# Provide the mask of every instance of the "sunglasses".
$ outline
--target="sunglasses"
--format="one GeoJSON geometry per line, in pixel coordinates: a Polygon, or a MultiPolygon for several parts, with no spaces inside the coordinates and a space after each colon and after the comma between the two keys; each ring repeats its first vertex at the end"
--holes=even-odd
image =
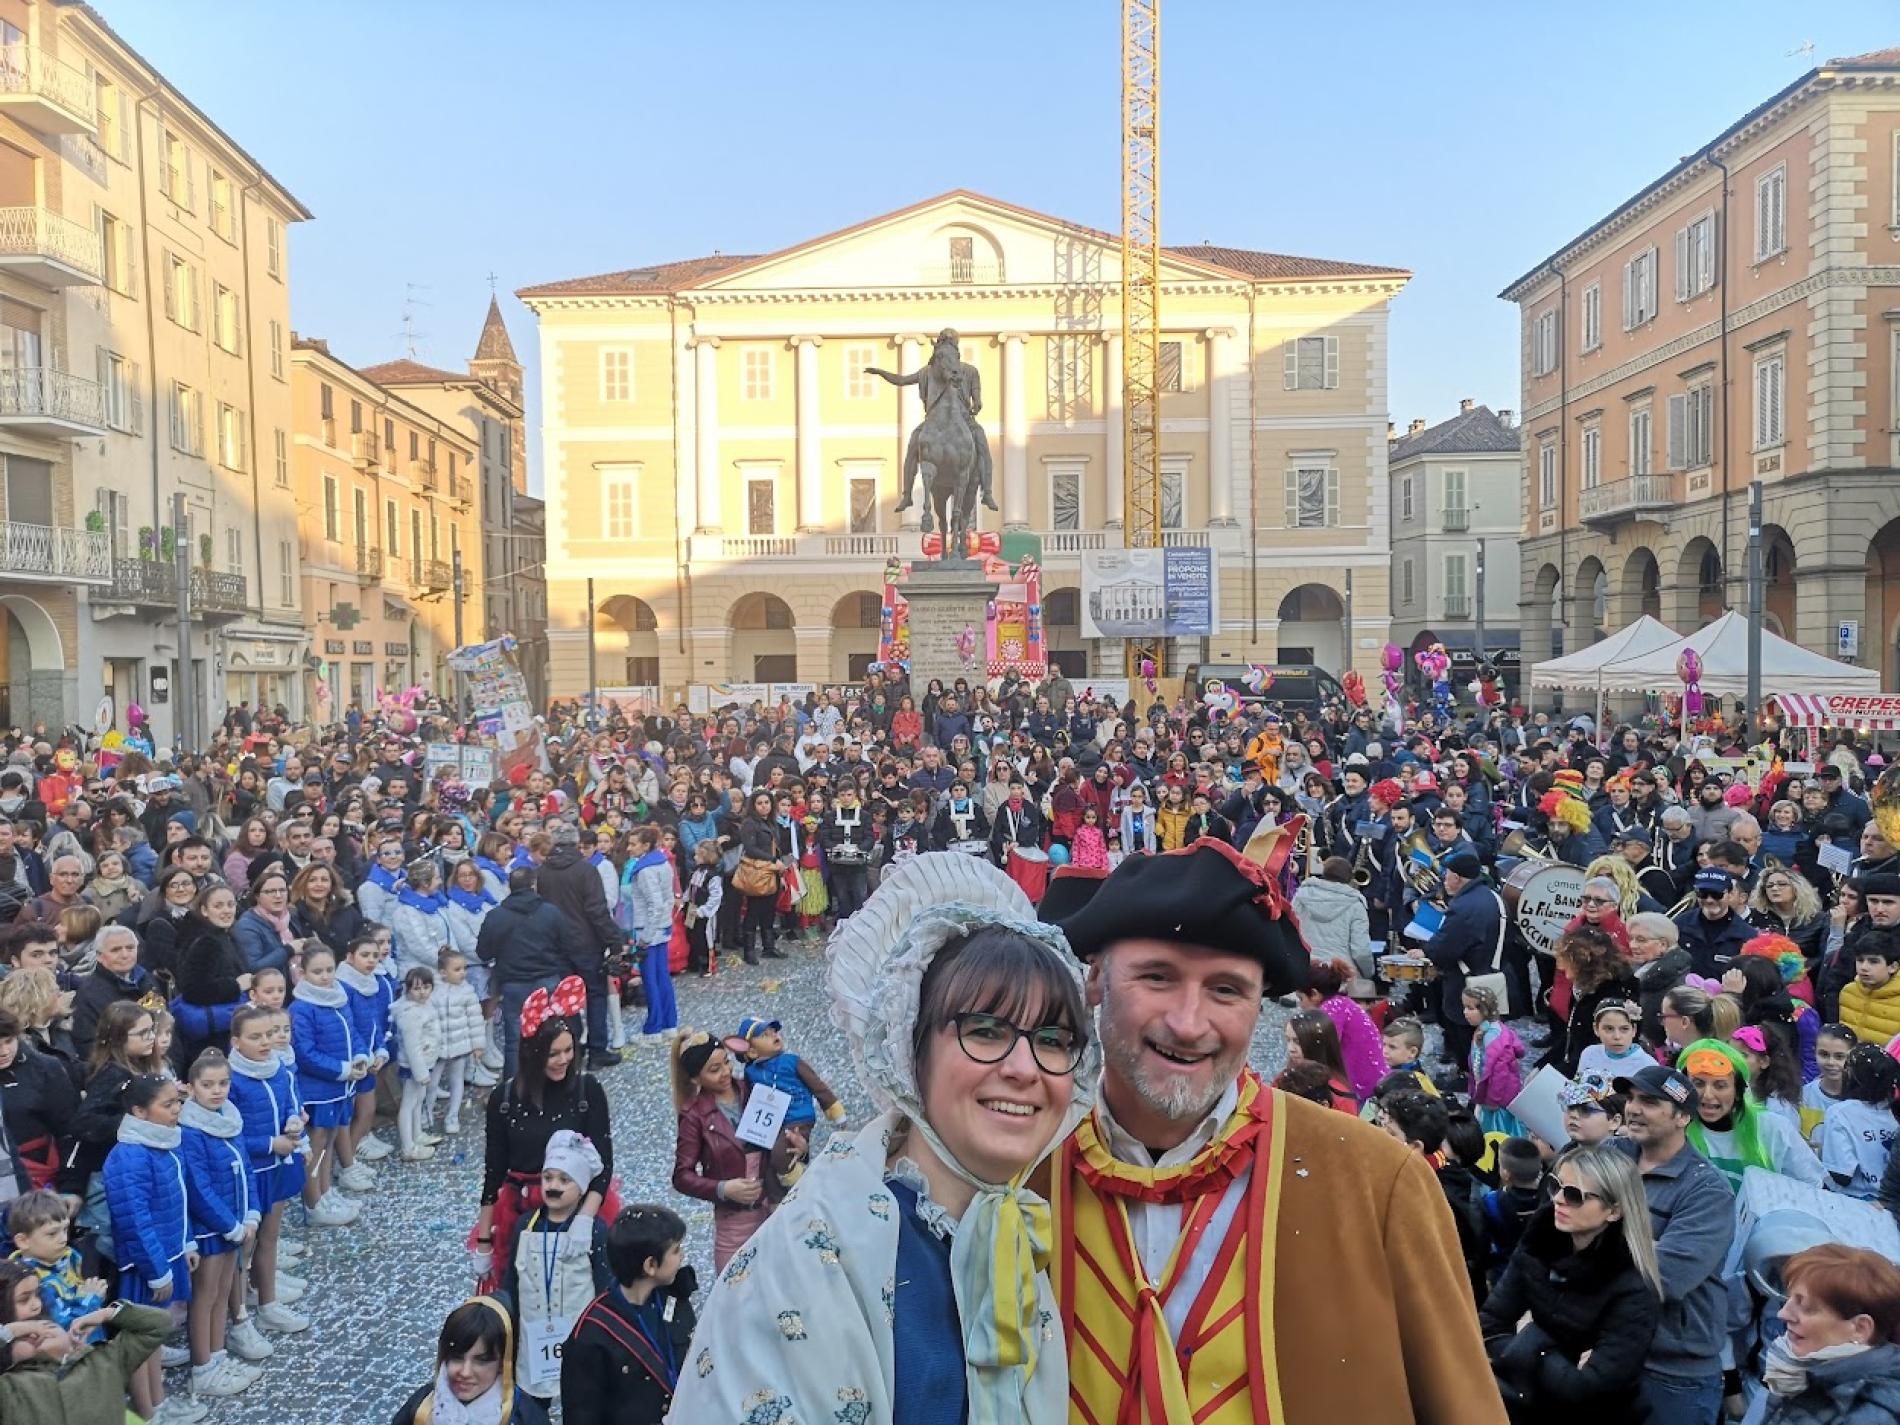
{"type": "Polygon", "coordinates": [[[1580,904],[1586,906],[1596,906],[1601,907],[1616,904],[1613,900],[1607,897],[1591,895],[1585,895],[1580,898],[1580,904]]]}
{"type": "Polygon", "coordinates": [[[1696,894],[1697,900],[1725,900],[1730,893],[1725,890],[1697,890],[1696,894]]]}
{"type": "Polygon", "coordinates": [[[1547,1182],[1547,1192],[1552,1200],[1573,1208],[1581,1207],[1587,1202],[1593,1200],[1607,1204],[1608,1199],[1604,1194],[1572,1185],[1560,1183],[1553,1179],[1547,1182]]]}

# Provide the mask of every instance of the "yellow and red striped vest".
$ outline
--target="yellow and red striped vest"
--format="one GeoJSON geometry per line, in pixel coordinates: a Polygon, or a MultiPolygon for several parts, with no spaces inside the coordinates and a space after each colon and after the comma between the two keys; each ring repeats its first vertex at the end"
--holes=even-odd
{"type": "Polygon", "coordinates": [[[1089,1118],[1062,1148],[1051,1181],[1051,1205],[1057,1236],[1049,1273],[1067,1333],[1072,1425],[1279,1425],[1284,1420],[1273,1344],[1274,1258],[1284,1127],[1271,1091],[1247,1070],[1234,1111],[1206,1147],[1188,1163],[1160,1169],[1141,1168],[1115,1160],[1089,1118]],[[1180,1341],[1174,1340],[1163,1312],[1230,1184],[1248,1173],[1244,1194],[1209,1272],[1186,1316],[1180,1341]],[[1182,1229],[1160,1281],[1148,1281],[1135,1246],[1127,1209],[1130,1202],[1178,1202],[1183,1210],[1182,1229]]]}

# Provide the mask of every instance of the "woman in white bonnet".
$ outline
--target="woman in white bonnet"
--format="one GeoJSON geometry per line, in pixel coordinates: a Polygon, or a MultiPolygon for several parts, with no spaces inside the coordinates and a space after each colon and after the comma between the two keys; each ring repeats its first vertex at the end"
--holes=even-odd
{"type": "Polygon", "coordinates": [[[833,1018],[845,1033],[860,1081],[885,1110],[861,1131],[836,1134],[777,1212],[727,1265],[705,1306],[670,1419],[842,1421],[849,1425],[1057,1424],[1069,1418],[1066,1348],[1043,1268],[1051,1236],[1047,1205],[1021,1184],[1093,1105],[1101,1063],[1083,996],[1083,973],[1057,928],[1037,923],[1033,906],[1006,875],[976,857],[932,852],[894,867],[864,907],[836,930],[828,947],[833,1018]]]}

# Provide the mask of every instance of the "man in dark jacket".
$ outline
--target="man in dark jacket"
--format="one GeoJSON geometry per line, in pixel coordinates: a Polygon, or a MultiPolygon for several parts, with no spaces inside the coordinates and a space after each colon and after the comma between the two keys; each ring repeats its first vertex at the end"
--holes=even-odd
{"type": "Polygon", "coordinates": [[[1719,979],[1732,961],[1741,953],[1742,946],[1757,933],[1757,929],[1735,913],[1732,903],[1734,881],[1727,871],[1708,866],[1697,872],[1693,882],[1698,905],[1676,919],[1680,945],[1691,957],[1694,973],[1707,978],[1719,979]]]}
{"type": "Polygon", "coordinates": [[[1851,820],[1856,834],[1871,818],[1871,810],[1868,802],[1847,788],[1841,767],[1829,761],[1820,767],[1817,774],[1827,797],[1823,812],[1839,812],[1851,820]]]}
{"type": "MultiPolygon", "coordinates": [[[[589,969],[598,967],[599,956],[591,953],[578,927],[563,912],[536,893],[536,871],[522,866],[509,873],[509,895],[485,918],[476,944],[477,957],[489,967],[501,1001],[505,1075],[513,1075],[519,1043],[521,1009],[535,989],[553,989],[565,976],[580,975],[585,982],[589,969]]],[[[595,884],[600,887],[592,868],[582,862],[595,884]]]]}
{"type": "Polygon", "coordinates": [[[620,949],[624,938],[612,918],[598,870],[580,852],[578,827],[562,820],[550,828],[553,848],[539,869],[536,887],[543,898],[563,912],[580,933],[589,969],[580,972],[587,987],[588,1068],[615,1067],[622,1059],[608,1047],[606,958],[620,949]]]}
{"type": "Polygon", "coordinates": [[[1473,1031],[1464,1018],[1462,996],[1469,976],[1496,972],[1506,916],[1500,896],[1481,880],[1482,864],[1475,848],[1459,847],[1443,863],[1443,881],[1448,904],[1443,923],[1424,947],[1425,956],[1438,968],[1446,1057],[1460,1068],[1468,1061],[1473,1031]]]}

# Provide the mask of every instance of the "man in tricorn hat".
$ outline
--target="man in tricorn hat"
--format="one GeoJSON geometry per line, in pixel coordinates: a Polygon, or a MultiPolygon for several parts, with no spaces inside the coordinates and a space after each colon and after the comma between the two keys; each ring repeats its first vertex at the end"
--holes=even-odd
{"type": "Polygon", "coordinates": [[[1267,1087],[1247,1064],[1262,1001],[1305,985],[1309,956],[1277,878],[1294,839],[1285,825],[1254,836],[1244,852],[1208,838],[1166,855],[1131,857],[1109,875],[1065,866],[1052,879],[1040,913],[1059,924],[1089,969],[1105,1060],[1101,1102],[1052,1160],[1048,1193],[1056,1230],[1049,1271],[1070,1342],[1071,1421],[1128,1421],[1127,1400],[1140,1424],[1347,1421],[1360,1425],[1501,1425],[1506,1418],[1488,1363],[1447,1200],[1426,1160],[1368,1124],[1267,1087]]]}

